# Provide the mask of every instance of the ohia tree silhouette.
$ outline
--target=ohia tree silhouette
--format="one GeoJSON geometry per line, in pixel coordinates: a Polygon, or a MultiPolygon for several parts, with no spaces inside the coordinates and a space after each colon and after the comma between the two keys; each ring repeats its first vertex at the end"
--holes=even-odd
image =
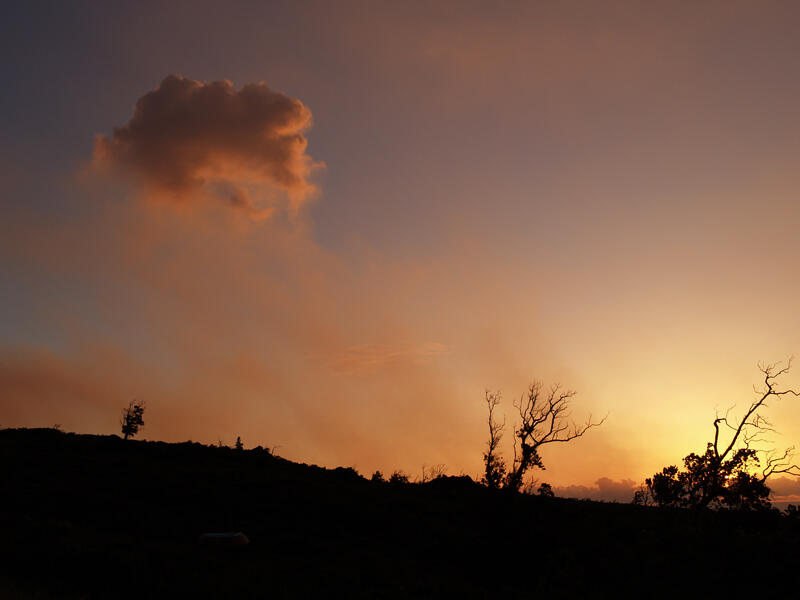
{"type": "Polygon", "coordinates": [[[703,454],[692,453],[684,458],[684,471],[673,465],[646,479],[644,486],[634,495],[634,503],[693,508],[725,508],[745,510],[770,508],[768,478],[777,474],[800,476],[800,467],[792,462],[794,447],[788,448],[781,453],[763,448],[768,433],[776,431],[762,413],[768,401],[789,395],[800,396],[799,391],[778,388],[778,378],[790,371],[791,363],[790,359],[784,368],[780,363],[758,366],[764,377],[762,388],[755,388],[758,395],[740,419],[732,422],[729,409],[724,416],[717,415],[713,421],[714,437],[703,454]]]}
{"type": "Polygon", "coordinates": [[[595,423],[590,415],[585,424],[579,425],[570,420],[570,403],[575,394],[573,390],[565,390],[555,384],[545,392],[540,382],[534,381],[523,396],[513,403],[519,414],[520,422],[514,429],[513,460],[508,467],[499,452],[499,445],[505,429],[505,418],[501,424],[495,419],[494,412],[500,401],[500,393],[485,390],[485,399],[488,409],[489,442],[483,455],[484,473],[481,482],[489,488],[520,492],[526,473],[533,468],[545,469],[539,450],[548,444],[569,442],[583,436],[590,429],[604,423],[606,417],[595,423]]]}
{"type": "Polygon", "coordinates": [[[143,402],[131,401],[127,408],[123,409],[123,415],[120,422],[123,435],[125,440],[137,434],[140,428],[144,427],[143,415],[145,407],[143,402]]]}

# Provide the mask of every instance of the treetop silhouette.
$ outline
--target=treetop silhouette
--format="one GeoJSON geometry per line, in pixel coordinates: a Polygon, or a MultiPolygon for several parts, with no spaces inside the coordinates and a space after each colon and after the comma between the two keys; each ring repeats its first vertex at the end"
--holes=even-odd
{"type": "Polygon", "coordinates": [[[140,428],[144,427],[143,415],[145,407],[143,402],[131,401],[127,408],[123,409],[123,415],[120,422],[123,435],[125,440],[137,434],[140,428]]]}

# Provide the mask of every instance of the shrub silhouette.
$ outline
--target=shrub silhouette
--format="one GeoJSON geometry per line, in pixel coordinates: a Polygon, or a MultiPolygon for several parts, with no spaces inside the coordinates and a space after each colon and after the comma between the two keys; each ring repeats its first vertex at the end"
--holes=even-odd
{"type": "Polygon", "coordinates": [[[539,487],[537,491],[537,495],[544,497],[554,497],[554,493],[550,484],[546,483],[542,483],[539,487]]]}
{"type": "Polygon", "coordinates": [[[398,471],[393,472],[388,481],[389,483],[396,484],[405,484],[409,483],[409,477],[402,472],[398,470],[398,471]]]}

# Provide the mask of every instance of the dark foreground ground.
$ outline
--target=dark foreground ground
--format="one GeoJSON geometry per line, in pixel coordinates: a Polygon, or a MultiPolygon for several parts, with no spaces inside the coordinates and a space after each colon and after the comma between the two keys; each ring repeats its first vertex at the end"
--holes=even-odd
{"type": "Polygon", "coordinates": [[[126,441],[114,436],[79,435],[42,430],[0,430],[0,598],[139,598],[452,597],[472,598],[561,597],[796,597],[800,588],[800,521],[770,513],[757,515],[664,510],[626,505],[496,494],[464,478],[444,478],[425,484],[372,483],[348,469],[329,470],[290,462],[260,450],[237,450],[192,444],[126,441]],[[196,540],[203,531],[243,531],[252,542],[246,546],[205,546],[196,540]]]}

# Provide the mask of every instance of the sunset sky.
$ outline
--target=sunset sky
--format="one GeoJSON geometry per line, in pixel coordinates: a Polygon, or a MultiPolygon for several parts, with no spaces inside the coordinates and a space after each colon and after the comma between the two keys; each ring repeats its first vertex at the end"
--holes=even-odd
{"type": "MultiPolygon", "coordinates": [[[[0,426],[53,426],[84,433],[118,434],[121,408],[134,398],[147,402],[145,439],[268,446],[290,460],[420,476],[422,465],[445,463],[450,474],[479,475],[487,434],[484,389],[500,390],[510,428],[514,402],[534,378],[574,389],[573,417],[609,417],[580,440],[543,451],[547,471],[533,474],[566,494],[625,499],[644,478],[706,445],[715,411],[748,406],[759,378],[758,363],[784,361],[800,351],[800,4],[793,2],[195,2],[18,2],[0,7],[0,185],[0,426]]],[[[778,448],[800,444],[800,402],[787,397],[769,408],[778,448]]],[[[780,495],[800,494],[800,484],[782,481],[773,486],[780,495]]],[[[800,387],[800,363],[782,382],[800,387]]]]}

